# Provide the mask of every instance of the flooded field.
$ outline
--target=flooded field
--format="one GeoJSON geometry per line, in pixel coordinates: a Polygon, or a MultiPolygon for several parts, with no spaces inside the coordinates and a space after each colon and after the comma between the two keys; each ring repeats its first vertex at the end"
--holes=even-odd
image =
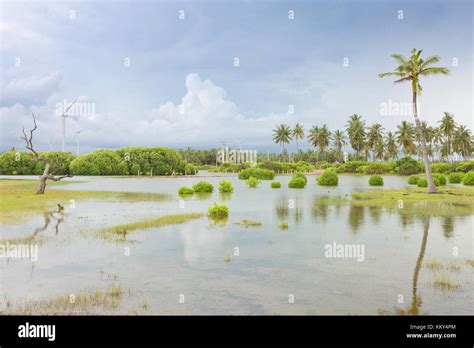
{"type": "MultiPolygon", "coordinates": [[[[250,188],[234,175],[216,176],[205,174],[196,177],[166,178],[73,177],[73,183],[48,188],[47,194],[60,189],[72,192],[70,203],[19,219],[3,219],[0,237],[3,242],[37,244],[38,252],[36,262],[26,258],[0,258],[0,311],[9,314],[28,312],[38,313],[207,314],[471,314],[474,307],[473,260],[473,214],[410,213],[393,202],[393,208],[347,204],[353,191],[374,190],[368,186],[368,176],[339,176],[339,186],[332,188],[317,186],[314,176],[309,176],[306,189],[291,189],[286,186],[291,177],[281,176],[274,178],[282,183],[282,189],[271,189],[269,181],[264,181],[256,188],[250,188]],[[177,214],[188,216],[182,221],[126,231],[120,236],[103,231],[112,226],[177,214]],[[85,191],[158,193],[153,199],[117,199],[104,196],[74,199],[74,192],[85,191]],[[335,244],[363,245],[363,257],[326,257],[326,246],[335,244]],[[177,194],[179,187],[192,185],[201,180],[212,182],[215,193],[184,198],[177,194]],[[224,202],[230,210],[228,221],[217,223],[207,218],[207,208],[215,202],[224,202]],[[218,182],[225,179],[233,182],[234,192],[228,195],[217,192],[218,182]],[[287,223],[289,228],[282,228],[281,223],[287,223]]],[[[407,188],[406,177],[386,176],[383,190],[407,188]]]]}

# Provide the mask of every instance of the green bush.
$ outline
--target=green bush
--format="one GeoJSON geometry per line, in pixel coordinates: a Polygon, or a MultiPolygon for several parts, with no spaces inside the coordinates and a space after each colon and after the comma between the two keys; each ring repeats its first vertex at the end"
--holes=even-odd
{"type": "Polygon", "coordinates": [[[418,181],[420,178],[420,176],[418,175],[410,175],[408,179],[408,184],[413,185],[417,185],[418,181]]]}
{"type": "Polygon", "coordinates": [[[465,175],[462,182],[464,186],[465,185],[468,186],[473,186],[474,184],[474,171],[470,171],[465,174],[465,175]]]}
{"type": "Polygon", "coordinates": [[[296,164],[296,170],[299,172],[306,173],[311,172],[314,168],[312,164],[308,162],[302,161],[298,161],[296,164]]]}
{"type": "Polygon", "coordinates": [[[451,172],[448,177],[449,183],[455,184],[457,183],[461,183],[463,180],[463,176],[464,178],[465,174],[461,172],[451,172]]]}
{"type": "Polygon", "coordinates": [[[368,165],[363,166],[365,175],[366,174],[384,174],[389,173],[393,171],[395,167],[395,164],[391,162],[373,162],[371,163],[366,164],[368,165]]]}
{"type": "Polygon", "coordinates": [[[103,149],[92,152],[88,154],[78,156],[72,160],[69,167],[72,174],[77,175],[128,175],[127,163],[120,156],[116,151],[103,149]]]}
{"type": "Polygon", "coordinates": [[[462,162],[456,166],[455,170],[458,172],[462,172],[466,173],[474,170],[474,160],[472,160],[470,161],[462,162]]]}
{"type": "Polygon", "coordinates": [[[212,193],[214,188],[213,185],[209,183],[204,181],[201,181],[197,183],[192,187],[195,193],[212,193]]]}
{"type": "Polygon", "coordinates": [[[241,171],[238,176],[239,179],[248,179],[252,177],[263,180],[273,180],[275,176],[275,172],[274,171],[260,168],[249,168],[241,171]]]}
{"type": "Polygon", "coordinates": [[[276,181],[272,182],[271,183],[271,188],[279,188],[281,187],[281,183],[276,181]]]}
{"type": "Polygon", "coordinates": [[[267,162],[262,162],[257,164],[257,167],[263,169],[271,170],[275,172],[279,172],[283,171],[283,165],[281,162],[277,162],[265,161],[267,162]]]}
{"type": "Polygon", "coordinates": [[[209,207],[208,210],[208,216],[211,218],[216,220],[223,219],[227,218],[229,214],[229,208],[225,205],[219,205],[215,202],[214,205],[209,207]]]}
{"type": "Polygon", "coordinates": [[[418,180],[417,185],[419,187],[427,187],[428,185],[427,179],[424,177],[423,177],[418,180]]]}
{"type": "Polygon", "coordinates": [[[297,173],[293,174],[292,179],[289,181],[288,186],[290,188],[303,188],[305,187],[307,183],[307,179],[305,175],[304,174],[300,172],[295,172],[297,173]]]}
{"type": "Polygon", "coordinates": [[[322,174],[317,177],[317,181],[318,185],[327,186],[336,186],[338,183],[338,176],[335,170],[331,168],[325,170],[322,174]]]}
{"type": "Polygon", "coordinates": [[[369,163],[368,162],[362,161],[349,161],[340,165],[337,169],[337,173],[357,173],[360,166],[365,166],[369,163]]]}
{"type": "Polygon", "coordinates": [[[447,182],[446,177],[445,175],[438,173],[434,173],[432,174],[433,180],[436,186],[442,186],[446,185],[447,182]]]}
{"type": "MultiPolygon", "coordinates": [[[[35,156],[30,152],[19,152],[10,150],[0,154],[0,175],[40,175],[43,173],[45,166],[44,162],[36,160],[35,156]]],[[[41,152],[40,155],[48,159],[51,165],[50,174],[70,174],[70,164],[74,157],[70,152],[41,152]]]]}
{"type": "Polygon", "coordinates": [[[180,187],[178,191],[179,194],[182,195],[189,195],[194,193],[194,190],[192,188],[186,187],[180,187]]]}
{"type": "Polygon", "coordinates": [[[416,174],[422,172],[424,168],[423,164],[410,157],[405,157],[395,162],[395,171],[400,174],[403,175],[407,175],[416,174]]]}
{"type": "Polygon", "coordinates": [[[446,163],[431,163],[430,166],[432,173],[442,173],[447,174],[454,171],[455,169],[453,165],[446,163]]]}
{"type": "Polygon", "coordinates": [[[231,181],[221,181],[219,184],[219,192],[224,193],[229,193],[233,192],[233,186],[231,181]]]}
{"type": "Polygon", "coordinates": [[[250,178],[245,181],[248,186],[249,184],[249,187],[253,188],[257,187],[260,183],[260,179],[256,178],[252,176],[250,178]]]}
{"type": "Polygon", "coordinates": [[[126,147],[116,150],[116,152],[119,156],[120,160],[126,163],[128,175],[137,175],[139,170],[141,174],[166,175],[177,174],[196,174],[194,173],[189,173],[196,170],[192,166],[187,164],[182,158],[180,153],[172,149],[164,147],[126,147]]]}
{"type": "Polygon", "coordinates": [[[369,179],[369,185],[372,186],[383,186],[384,184],[384,182],[382,176],[375,174],[376,175],[372,175],[369,179]]]}

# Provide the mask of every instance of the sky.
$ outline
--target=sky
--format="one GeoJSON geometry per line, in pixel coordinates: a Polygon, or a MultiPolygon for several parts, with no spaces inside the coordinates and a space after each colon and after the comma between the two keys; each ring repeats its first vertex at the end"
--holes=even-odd
{"type": "MultiPolygon", "coordinates": [[[[78,138],[81,153],[101,148],[117,148],[125,146],[156,146],[208,148],[226,146],[276,152],[280,147],[272,142],[272,131],[276,125],[302,123],[307,131],[311,126],[326,124],[331,130],[344,129],[348,117],[354,113],[362,115],[368,125],[378,122],[391,131],[403,120],[412,120],[413,116],[396,108],[411,101],[410,85],[394,85],[392,79],[378,79],[377,73],[394,70],[393,52],[408,55],[413,47],[423,49],[423,55],[440,55],[440,65],[450,68],[450,76],[431,76],[424,80],[419,106],[421,118],[435,126],[445,111],[454,114],[457,122],[473,129],[473,6],[470,0],[436,1],[363,0],[341,1],[74,1],[67,2],[25,1],[0,1],[0,150],[25,147],[20,137],[22,127],[31,128],[33,112],[39,122],[34,142],[39,151],[61,150],[61,115],[67,105],[78,97],[66,120],[66,150],[75,152],[78,138]]],[[[310,144],[300,140],[300,148],[306,149],[310,144]]]]}

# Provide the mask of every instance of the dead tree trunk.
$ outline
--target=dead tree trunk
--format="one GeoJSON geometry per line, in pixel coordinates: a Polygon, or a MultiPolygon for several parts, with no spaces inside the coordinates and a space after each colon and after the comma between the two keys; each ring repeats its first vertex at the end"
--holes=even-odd
{"type": "MultiPolygon", "coordinates": [[[[47,183],[47,180],[59,181],[64,178],[72,177],[72,175],[68,174],[60,176],[55,176],[50,173],[51,169],[51,164],[49,160],[44,156],[35,151],[32,141],[34,131],[38,128],[34,114],[32,113],[34,127],[30,131],[28,137],[23,127],[23,134],[22,139],[25,140],[26,145],[25,147],[32,152],[35,157],[37,161],[41,161],[44,162],[45,166],[43,173],[39,178],[39,184],[37,189],[36,194],[43,194],[45,191],[47,183]]],[[[56,165],[62,170],[65,171],[63,167],[57,161],[56,165]]]]}

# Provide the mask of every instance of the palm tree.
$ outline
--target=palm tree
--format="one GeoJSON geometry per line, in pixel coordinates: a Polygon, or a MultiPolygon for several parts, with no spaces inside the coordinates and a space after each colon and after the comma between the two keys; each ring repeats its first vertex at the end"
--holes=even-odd
{"type": "Polygon", "coordinates": [[[274,133],[273,138],[274,142],[278,144],[283,147],[282,152],[285,148],[285,144],[289,143],[291,139],[291,131],[289,126],[284,124],[280,124],[273,132],[274,133]]]}
{"type": "Polygon", "coordinates": [[[299,139],[303,139],[304,137],[304,129],[302,125],[298,123],[297,123],[292,130],[292,136],[296,139],[297,145],[297,151],[299,151],[298,140],[299,139]]]}
{"type": "Polygon", "coordinates": [[[386,147],[385,157],[388,159],[392,159],[397,157],[397,151],[398,153],[395,135],[390,131],[388,131],[386,135],[385,142],[385,149],[386,147]]]}
{"type": "Polygon", "coordinates": [[[472,153],[474,143],[472,135],[470,130],[464,125],[460,125],[456,130],[454,134],[453,147],[454,151],[462,155],[464,159],[470,157],[472,153]]]}
{"type": "Polygon", "coordinates": [[[426,76],[442,74],[447,75],[450,71],[444,67],[434,67],[433,64],[435,64],[441,59],[437,56],[429,56],[425,60],[420,57],[422,52],[422,50],[413,49],[409,58],[408,58],[401,54],[392,54],[391,56],[398,64],[395,71],[378,74],[380,78],[388,76],[393,76],[397,77],[396,83],[410,81],[412,89],[412,102],[413,114],[417,131],[418,131],[421,142],[423,159],[428,185],[428,193],[434,193],[437,191],[433,181],[428,156],[424,134],[418,117],[417,106],[417,96],[421,93],[422,89],[420,82],[421,76],[426,76]]]}
{"type": "Polygon", "coordinates": [[[374,160],[383,159],[384,155],[385,145],[383,139],[384,138],[379,138],[374,146],[373,150],[374,152],[374,160]]]}
{"type": "MultiPolygon", "coordinates": [[[[434,128],[428,125],[426,121],[422,121],[421,126],[423,130],[423,134],[425,135],[425,139],[429,158],[432,159],[433,155],[435,136],[436,138],[436,132],[434,128]]],[[[416,133],[416,140],[418,144],[417,150],[417,154],[421,159],[422,157],[422,151],[421,140],[419,136],[419,133],[416,133]]]]}
{"type": "MultiPolygon", "coordinates": [[[[319,148],[319,155],[322,155],[328,146],[329,145],[331,133],[327,127],[325,123],[322,127],[314,126],[310,129],[309,133],[308,138],[313,146],[319,148]]],[[[319,156],[318,159],[319,161],[319,156]]]]}
{"type": "Polygon", "coordinates": [[[373,159],[375,159],[375,147],[377,143],[383,139],[383,128],[381,124],[377,123],[373,125],[369,128],[369,129],[367,137],[367,145],[370,150],[372,150],[373,154],[373,159]]]}
{"type": "Polygon", "coordinates": [[[352,147],[356,152],[358,159],[360,155],[360,152],[364,149],[365,137],[366,136],[365,129],[365,123],[360,115],[355,114],[350,116],[348,121],[346,125],[346,131],[348,135],[350,143],[352,147]]]}
{"type": "Polygon", "coordinates": [[[453,137],[457,126],[456,125],[453,115],[447,112],[444,112],[444,116],[441,121],[439,121],[440,125],[439,127],[441,134],[443,138],[443,154],[449,159],[453,152],[452,145],[453,137]]]}
{"type": "Polygon", "coordinates": [[[403,122],[399,125],[397,127],[396,135],[398,144],[402,147],[403,151],[406,155],[415,154],[416,150],[416,147],[414,142],[415,138],[415,129],[411,123],[406,121],[401,121],[403,122]]]}
{"type": "Polygon", "coordinates": [[[336,150],[335,155],[336,159],[340,159],[339,160],[343,158],[342,149],[346,144],[346,138],[343,131],[339,130],[337,130],[333,133],[332,137],[333,143],[334,141],[334,146],[336,150]]]}

